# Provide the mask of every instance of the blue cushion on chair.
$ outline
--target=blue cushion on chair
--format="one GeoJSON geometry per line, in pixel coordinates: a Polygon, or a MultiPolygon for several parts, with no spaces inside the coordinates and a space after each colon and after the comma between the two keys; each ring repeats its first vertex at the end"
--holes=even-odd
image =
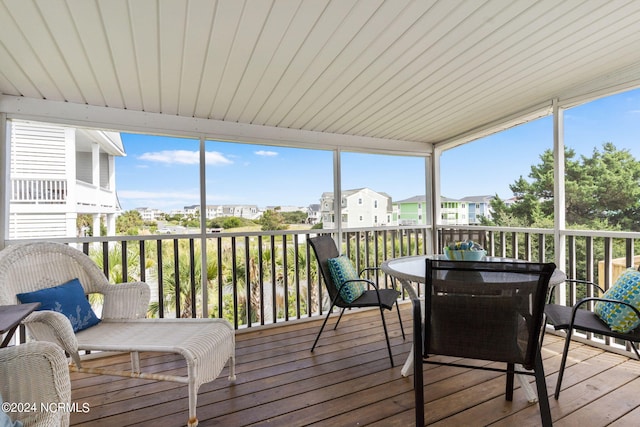
{"type": "MultiPolygon", "coordinates": [[[[353,265],[347,256],[342,255],[338,257],[328,259],[329,269],[334,283],[338,289],[346,280],[360,279],[353,265]]],[[[362,295],[365,291],[365,287],[364,282],[352,282],[347,284],[340,289],[340,297],[347,303],[351,303],[362,295]]]]}
{"type": "Polygon", "coordinates": [[[41,302],[41,305],[38,310],[50,310],[62,313],[70,320],[74,333],[95,325],[101,321],[95,314],[84,293],[84,289],[77,278],[59,286],[39,290],[34,292],[17,294],[17,298],[23,303],[41,302]]]}
{"type": "MultiPolygon", "coordinates": [[[[640,320],[633,310],[627,306],[608,302],[597,302],[594,308],[594,312],[614,331],[626,334],[640,325],[640,320]]],[[[604,293],[603,298],[623,301],[632,305],[636,308],[640,310],[640,272],[630,268],[625,271],[615,282],[613,286],[604,293]]]]}

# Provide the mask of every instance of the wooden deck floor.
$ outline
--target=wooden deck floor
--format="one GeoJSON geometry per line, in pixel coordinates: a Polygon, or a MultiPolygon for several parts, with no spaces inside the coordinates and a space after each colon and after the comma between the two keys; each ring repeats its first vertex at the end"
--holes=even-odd
{"type": "MultiPolygon", "coordinates": [[[[337,331],[333,331],[331,320],[314,354],[309,351],[320,325],[320,320],[301,322],[237,333],[237,381],[229,384],[226,368],[218,379],[200,388],[197,413],[201,426],[233,426],[256,425],[287,426],[317,425],[326,426],[408,426],[414,424],[414,405],[411,376],[403,379],[399,371],[411,347],[409,304],[402,304],[402,310],[407,340],[403,341],[396,313],[387,313],[396,367],[391,369],[377,311],[360,311],[344,317],[337,331]]],[[[640,362],[585,345],[575,344],[570,356],[560,399],[550,398],[552,417],[556,426],[640,426],[640,362]]],[[[528,403],[521,388],[516,389],[512,403],[504,401],[504,374],[485,371],[425,365],[426,420],[429,425],[446,426],[535,426],[540,424],[538,405],[528,403]]],[[[72,378],[72,400],[81,406],[86,403],[90,410],[71,414],[71,424],[75,426],[180,426],[186,424],[188,403],[186,386],[175,383],[73,373],[72,378]]],[[[548,391],[552,394],[555,386],[562,347],[562,338],[547,333],[543,354],[548,391]]],[[[146,353],[141,356],[143,369],[156,372],[185,372],[184,363],[172,355],[146,353]]],[[[128,368],[128,356],[118,355],[85,362],[89,365],[128,368]]]]}

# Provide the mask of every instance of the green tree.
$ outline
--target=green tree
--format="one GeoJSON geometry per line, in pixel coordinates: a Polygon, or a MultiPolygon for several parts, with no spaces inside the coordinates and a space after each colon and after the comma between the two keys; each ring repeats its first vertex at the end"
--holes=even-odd
{"type": "MultiPolygon", "coordinates": [[[[633,157],[628,150],[618,150],[613,143],[607,142],[602,145],[602,150],[594,148],[591,157],[581,156],[578,160],[574,150],[565,147],[565,193],[567,225],[573,228],[587,226],[593,229],[622,229],[630,231],[640,231],[640,162],[633,157]]],[[[521,176],[510,187],[517,201],[509,207],[497,196],[491,203],[494,224],[504,226],[532,226],[539,227],[553,222],[553,191],[554,187],[553,170],[553,152],[547,149],[540,157],[541,163],[532,166],[527,180],[521,176]]]]}
{"type": "Polygon", "coordinates": [[[144,222],[141,215],[138,211],[134,210],[130,210],[125,212],[121,215],[117,217],[116,222],[116,231],[118,234],[135,235],[139,234],[139,229],[144,226],[144,222]]]}
{"type": "Polygon", "coordinates": [[[283,216],[277,208],[273,210],[268,210],[264,212],[262,217],[259,222],[261,225],[263,231],[278,230],[284,230],[288,229],[288,225],[286,224],[283,216]]]}
{"type": "Polygon", "coordinates": [[[77,236],[93,236],[93,220],[91,215],[87,214],[79,214],[76,220],[77,236]]]}
{"type": "Polygon", "coordinates": [[[282,215],[284,219],[284,222],[288,224],[303,224],[305,223],[307,219],[307,215],[305,212],[301,211],[296,211],[292,212],[283,212],[282,215]]]}

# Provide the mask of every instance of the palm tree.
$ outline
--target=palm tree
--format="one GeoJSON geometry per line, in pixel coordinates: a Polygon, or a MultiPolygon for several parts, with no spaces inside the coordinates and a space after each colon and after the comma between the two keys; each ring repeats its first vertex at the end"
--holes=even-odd
{"type": "MultiPolygon", "coordinates": [[[[179,309],[177,315],[182,318],[193,317],[194,313],[197,313],[197,305],[201,305],[201,292],[202,288],[201,283],[201,263],[200,250],[199,246],[195,246],[193,258],[190,255],[188,241],[184,240],[179,240],[178,256],[176,260],[178,269],[178,277],[176,277],[175,263],[163,262],[162,268],[162,283],[163,295],[158,296],[163,299],[163,303],[165,307],[165,311],[169,311],[179,309]],[[192,279],[191,275],[191,264],[193,261],[193,265],[194,275],[192,279]],[[193,307],[192,300],[192,294],[196,302],[196,307],[193,307]],[[181,305],[177,307],[178,297],[181,305]],[[178,293],[175,292],[178,285],[178,293]]],[[[149,315],[156,316],[159,314],[159,302],[152,302],[149,311],[149,315]]],[[[169,259],[173,258],[172,249],[166,245],[163,249],[163,259],[169,259]]],[[[155,281],[159,278],[157,264],[150,274],[155,275],[155,281]]]]}

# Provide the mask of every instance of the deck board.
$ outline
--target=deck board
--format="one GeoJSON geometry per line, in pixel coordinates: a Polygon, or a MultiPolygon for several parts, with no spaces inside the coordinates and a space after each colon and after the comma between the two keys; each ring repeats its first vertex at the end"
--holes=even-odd
{"type": "MultiPolygon", "coordinates": [[[[227,367],[215,381],[200,387],[197,413],[201,426],[300,426],[304,425],[331,426],[365,425],[380,426],[406,426],[414,423],[413,377],[403,378],[399,371],[411,348],[410,304],[401,304],[407,340],[403,340],[396,313],[386,315],[396,367],[391,369],[378,312],[374,310],[355,311],[344,316],[337,330],[333,330],[334,319],[330,321],[315,351],[309,351],[320,325],[320,320],[294,322],[238,332],[236,336],[236,382],[229,383],[227,367]]],[[[590,427],[640,425],[640,362],[579,343],[574,343],[569,357],[560,400],[556,401],[553,396],[563,343],[561,336],[546,334],[543,357],[553,421],[556,426],[590,425],[590,427]]],[[[428,424],[436,426],[478,425],[513,426],[536,426],[540,424],[538,404],[529,404],[517,382],[513,402],[504,400],[505,377],[502,373],[443,366],[425,365],[425,415],[428,424]]],[[[88,413],[71,413],[71,426],[181,426],[186,424],[188,403],[187,387],[183,384],[99,375],[72,373],[72,401],[90,406],[88,413]]],[[[184,363],[178,355],[142,353],[141,365],[143,371],[185,373],[184,363]]],[[[129,367],[129,355],[114,355],[85,361],[86,365],[125,369],[129,367]]],[[[473,361],[481,365],[489,362],[473,361]]]]}

